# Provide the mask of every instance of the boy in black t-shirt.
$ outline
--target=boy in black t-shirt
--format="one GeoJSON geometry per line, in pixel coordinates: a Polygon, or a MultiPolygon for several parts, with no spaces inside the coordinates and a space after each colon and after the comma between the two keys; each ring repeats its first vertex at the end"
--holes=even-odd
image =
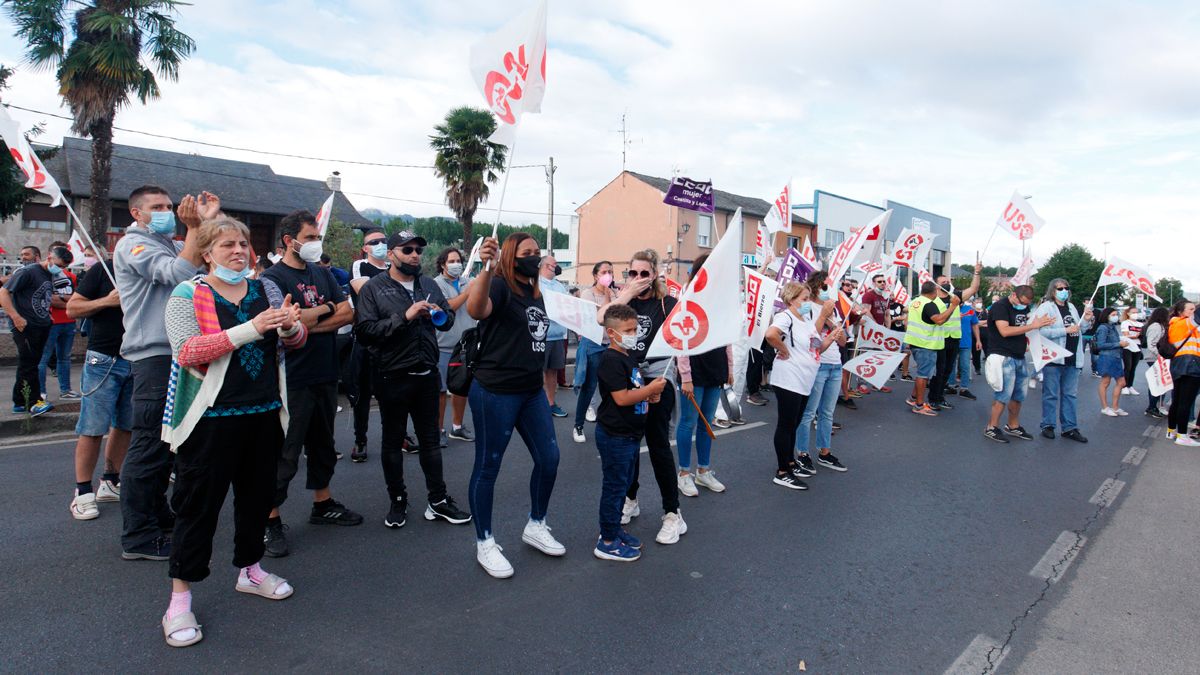
{"type": "Polygon", "coordinates": [[[599,510],[600,534],[594,552],[596,558],[620,561],[634,561],[640,557],[641,541],[621,529],[622,500],[631,482],[650,403],[657,402],[666,384],[662,377],[645,386],[638,363],[629,352],[637,347],[638,333],[637,312],[627,305],[614,303],[605,310],[603,324],[611,345],[601,356],[598,374],[601,402],[597,415],[597,427],[595,438],[602,462],[603,480],[599,510]]]}

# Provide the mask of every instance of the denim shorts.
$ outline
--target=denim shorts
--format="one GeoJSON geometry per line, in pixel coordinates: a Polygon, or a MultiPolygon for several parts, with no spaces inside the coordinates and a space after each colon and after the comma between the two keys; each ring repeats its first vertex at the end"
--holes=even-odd
{"type": "Polygon", "coordinates": [[[1020,359],[1006,356],[1003,362],[1003,388],[1000,392],[993,391],[994,401],[1004,404],[1010,401],[1021,402],[1025,399],[1028,380],[1028,373],[1025,358],[1020,359]]]}
{"type": "Polygon", "coordinates": [[[80,414],[75,430],[76,435],[89,436],[102,436],[112,428],[128,431],[132,429],[133,405],[133,389],[132,366],[128,360],[88,350],[85,357],[80,387],[82,395],[80,414]]]}
{"type": "Polygon", "coordinates": [[[911,348],[911,355],[916,367],[914,374],[916,378],[927,379],[934,377],[936,371],[936,367],[938,356],[938,350],[929,349],[913,345],[911,348]]]}

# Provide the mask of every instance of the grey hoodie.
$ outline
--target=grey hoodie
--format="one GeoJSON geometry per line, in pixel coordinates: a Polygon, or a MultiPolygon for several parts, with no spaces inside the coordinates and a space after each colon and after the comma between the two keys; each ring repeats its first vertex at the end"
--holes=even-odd
{"type": "Polygon", "coordinates": [[[179,256],[184,243],[175,241],[168,236],[155,234],[135,223],[127,228],[125,236],[118,242],[114,252],[114,269],[124,317],[123,321],[125,331],[120,354],[127,360],[136,361],[155,356],[170,356],[172,352],[165,327],[165,311],[168,299],[177,285],[197,274],[198,268],[179,256]]]}

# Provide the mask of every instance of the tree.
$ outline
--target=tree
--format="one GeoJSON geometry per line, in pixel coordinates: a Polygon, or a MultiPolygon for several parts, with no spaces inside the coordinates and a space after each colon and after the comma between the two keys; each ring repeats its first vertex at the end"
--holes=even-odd
{"type": "Polygon", "coordinates": [[[58,91],[73,114],[72,131],[92,138],[90,231],[93,238],[102,241],[109,224],[113,124],[118,110],[129,103],[131,94],[144,104],[161,96],[156,76],[177,81],[180,63],[196,49],[193,39],[176,29],[174,15],[180,0],[3,0],[3,4],[17,28],[15,35],[26,42],[28,60],[37,67],[57,67],[58,91]],[[68,11],[70,6],[78,6],[68,24],[68,11]],[[142,62],[145,57],[153,65],[154,71],[142,62]]]}
{"type": "Polygon", "coordinates": [[[323,252],[329,255],[333,265],[348,270],[353,260],[359,259],[362,245],[362,233],[344,222],[334,219],[329,224],[323,239],[323,252]]]}
{"type": "Polygon", "coordinates": [[[436,135],[430,137],[430,147],[435,150],[435,175],[442,180],[446,191],[446,202],[462,225],[462,247],[473,245],[473,222],[478,206],[489,197],[489,183],[495,183],[499,177],[497,172],[504,170],[507,151],[506,146],[488,141],[489,136],[495,131],[495,118],[486,110],[464,106],[450,110],[443,123],[435,127],[436,135]]]}
{"type": "MultiPolygon", "coordinates": [[[[24,187],[27,178],[16,164],[7,162],[10,152],[6,144],[0,139],[0,222],[21,213],[31,191],[24,187]]],[[[14,71],[6,66],[0,65],[0,92],[7,88],[7,81],[14,71]]],[[[36,124],[25,134],[27,141],[41,134],[44,128],[42,124],[36,124]]],[[[54,155],[57,150],[42,148],[37,151],[40,158],[44,161],[54,155]]]]}
{"type": "MultiPolygon", "coordinates": [[[[1077,244],[1068,244],[1058,249],[1035,274],[1032,282],[1036,297],[1040,297],[1053,278],[1064,278],[1069,282],[1072,298],[1079,303],[1092,296],[1104,267],[1104,262],[1093,257],[1087,249],[1077,244]]],[[[1109,289],[1110,295],[1120,295],[1120,287],[1109,289]]]]}

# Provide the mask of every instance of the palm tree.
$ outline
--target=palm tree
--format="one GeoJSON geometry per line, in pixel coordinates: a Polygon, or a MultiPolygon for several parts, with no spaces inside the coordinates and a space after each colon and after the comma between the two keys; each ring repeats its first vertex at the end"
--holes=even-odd
{"type": "Polygon", "coordinates": [[[36,67],[57,67],[58,90],[73,114],[72,131],[92,138],[91,199],[90,229],[93,238],[100,241],[107,231],[111,210],[110,197],[113,124],[118,109],[130,102],[131,93],[143,104],[161,95],[156,75],[173,81],[178,79],[179,64],[196,49],[193,39],[176,29],[174,15],[180,0],[3,0],[4,7],[18,28],[15,35],[26,42],[28,60],[36,67]],[[153,65],[153,72],[143,61],[143,57],[153,65]]]}
{"type": "Polygon", "coordinates": [[[487,140],[496,129],[496,123],[491,113],[486,110],[464,106],[453,109],[447,114],[445,121],[435,127],[436,135],[431,136],[431,148],[436,151],[434,171],[446,187],[446,202],[462,224],[464,248],[473,245],[473,220],[478,207],[489,195],[489,184],[498,181],[498,172],[505,169],[507,147],[487,140]]]}

